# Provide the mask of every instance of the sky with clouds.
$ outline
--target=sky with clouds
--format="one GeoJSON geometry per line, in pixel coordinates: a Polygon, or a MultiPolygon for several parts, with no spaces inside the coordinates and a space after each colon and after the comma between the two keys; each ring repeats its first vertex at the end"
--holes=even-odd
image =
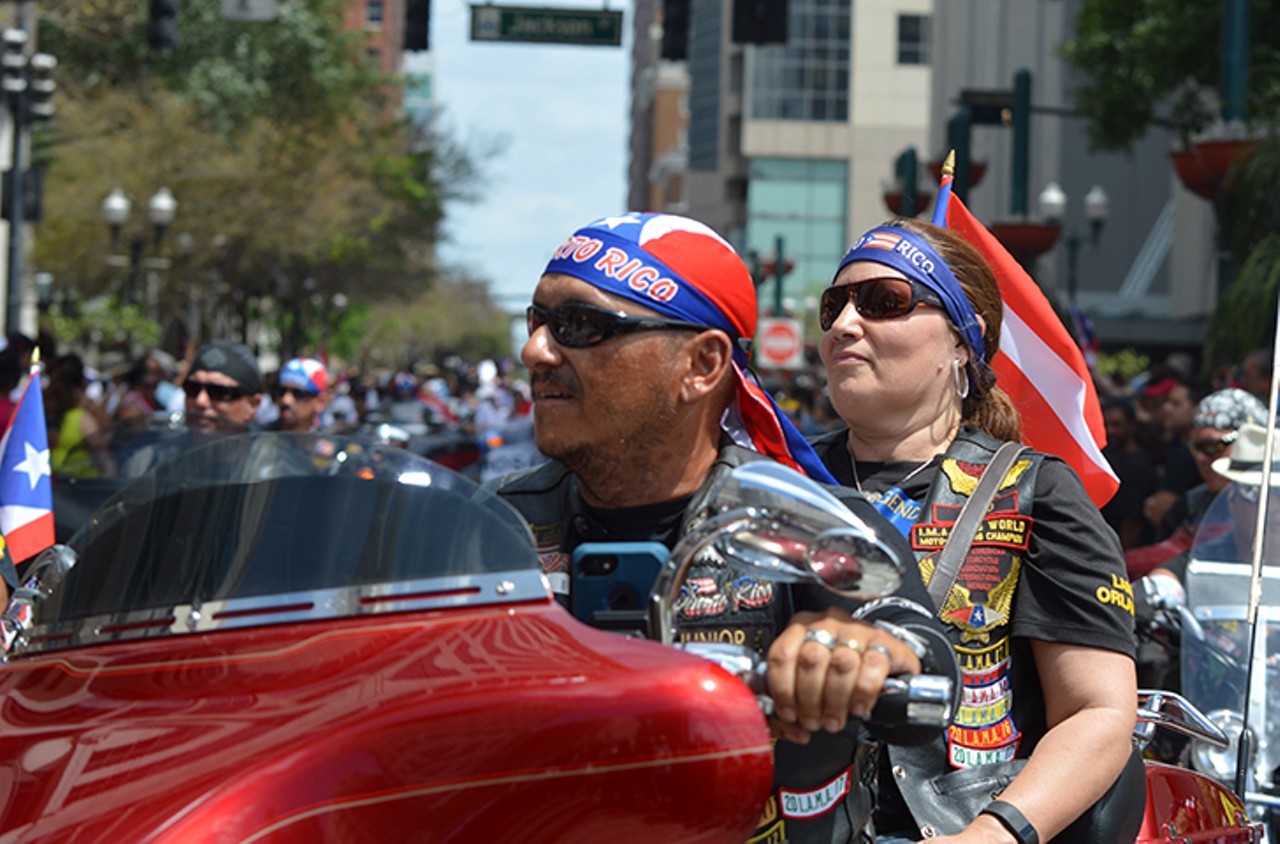
{"type": "MultiPolygon", "coordinates": [[[[582,47],[470,42],[470,6],[460,0],[433,1],[431,35],[434,60],[434,95],[448,132],[466,144],[480,149],[500,141],[501,151],[483,166],[487,181],[476,204],[456,204],[449,209],[441,258],[487,280],[501,303],[516,311],[526,304],[551,253],[574,229],[596,218],[625,209],[629,91],[630,5],[614,2],[607,7],[624,12],[624,44],[620,47],[582,47]]],[[[509,3],[513,5],[584,5],[579,3],[509,3]]]]}

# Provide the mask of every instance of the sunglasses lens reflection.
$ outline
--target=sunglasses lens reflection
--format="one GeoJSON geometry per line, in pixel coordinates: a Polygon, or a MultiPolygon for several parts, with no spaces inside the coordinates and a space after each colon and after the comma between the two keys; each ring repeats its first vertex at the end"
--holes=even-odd
{"type": "Polygon", "coordinates": [[[831,328],[851,301],[859,315],[866,319],[883,320],[898,318],[911,312],[919,302],[911,281],[898,278],[877,278],[853,284],[827,288],[822,295],[820,303],[820,324],[824,331],[831,328]]]}

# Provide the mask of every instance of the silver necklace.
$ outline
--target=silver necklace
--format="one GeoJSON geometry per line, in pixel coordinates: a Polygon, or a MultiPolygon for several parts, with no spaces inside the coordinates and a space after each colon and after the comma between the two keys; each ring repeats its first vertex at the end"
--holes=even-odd
{"type": "MultiPolygon", "coordinates": [[[[934,457],[930,457],[918,465],[911,471],[894,485],[900,489],[907,482],[926,468],[932,461],[934,457]]],[[[856,456],[853,452],[851,446],[846,446],[851,459],[851,468],[855,487],[859,493],[865,494],[861,485],[856,465],[857,461],[856,456]]]]}

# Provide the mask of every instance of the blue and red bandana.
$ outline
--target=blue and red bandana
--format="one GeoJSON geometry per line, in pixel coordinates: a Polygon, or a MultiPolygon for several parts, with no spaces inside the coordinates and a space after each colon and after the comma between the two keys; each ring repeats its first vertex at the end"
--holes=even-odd
{"type": "Polygon", "coordinates": [[[754,337],[758,317],[755,287],[749,272],[733,248],[707,225],[676,215],[634,212],[600,219],[576,231],[553,255],[543,274],[558,273],[576,277],[606,292],[634,301],[664,316],[722,329],[733,340],[735,369],[738,376],[737,404],[728,410],[721,424],[736,442],[826,483],[836,483],[804,438],[766,392],[746,374],[748,359],[746,345],[740,341],[754,337]]]}
{"type": "Polygon", "coordinates": [[[328,387],[328,373],[323,363],[319,360],[308,358],[296,358],[288,361],[281,369],[278,377],[278,381],[280,385],[304,390],[313,395],[318,395],[324,392],[328,387]]]}
{"type": "Polygon", "coordinates": [[[947,264],[928,242],[910,230],[894,226],[885,226],[872,229],[863,235],[844,255],[837,270],[836,275],[848,264],[859,261],[871,261],[897,270],[907,277],[919,282],[938,294],[951,321],[965,340],[974,358],[974,366],[980,366],[984,360],[984,348],[981,328],[972,305],[947,264]]]}

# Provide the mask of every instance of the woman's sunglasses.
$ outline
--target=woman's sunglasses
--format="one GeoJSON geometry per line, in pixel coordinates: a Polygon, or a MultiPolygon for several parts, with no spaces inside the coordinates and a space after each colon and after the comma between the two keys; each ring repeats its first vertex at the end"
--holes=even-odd
{"type": "Polygon", "coordinates": [[[217,403],[222,403],[234,401],[249,394],[239,387],[221,385],[191,380],[187,380],[183,383],[182,388],[187,398],[196,399],[202,391],[206,393],[211,401],[217,403]]]}
{"type": "Polygon", "coordinates": [[[526,311],[527,326],[530,337],[541,325],[546,325],[557,343],[567,348],[584,348],[596,345],[619,335],[644,330],[687,330],[700,331],[711,330],[710,326],[683,321],[619,313],[581,303],[566,303],[550,309],[531,304],[526,311]]]}
{"type": "Polygon", "coordinates": [[[1193,440],[1189,442],[1189,446],[1193,451],[1210,458],[1216,458],[1220,456],[1234,443],[1238,436],[1238,431],[1227,434],[1220,438],[1205,440],[1193,440]]]}
{"type": "Polygon", "coordinates": [[[934,292],[919,282],[899,277],[879,277],[851,284],[828,287],[822,294],[819,315],[821,329],[829,331],[851,301],[859,315],[869,320],[886,320],[905,316],[922,303],[938,307],[944,306],[941,298],[934,292]]]}

